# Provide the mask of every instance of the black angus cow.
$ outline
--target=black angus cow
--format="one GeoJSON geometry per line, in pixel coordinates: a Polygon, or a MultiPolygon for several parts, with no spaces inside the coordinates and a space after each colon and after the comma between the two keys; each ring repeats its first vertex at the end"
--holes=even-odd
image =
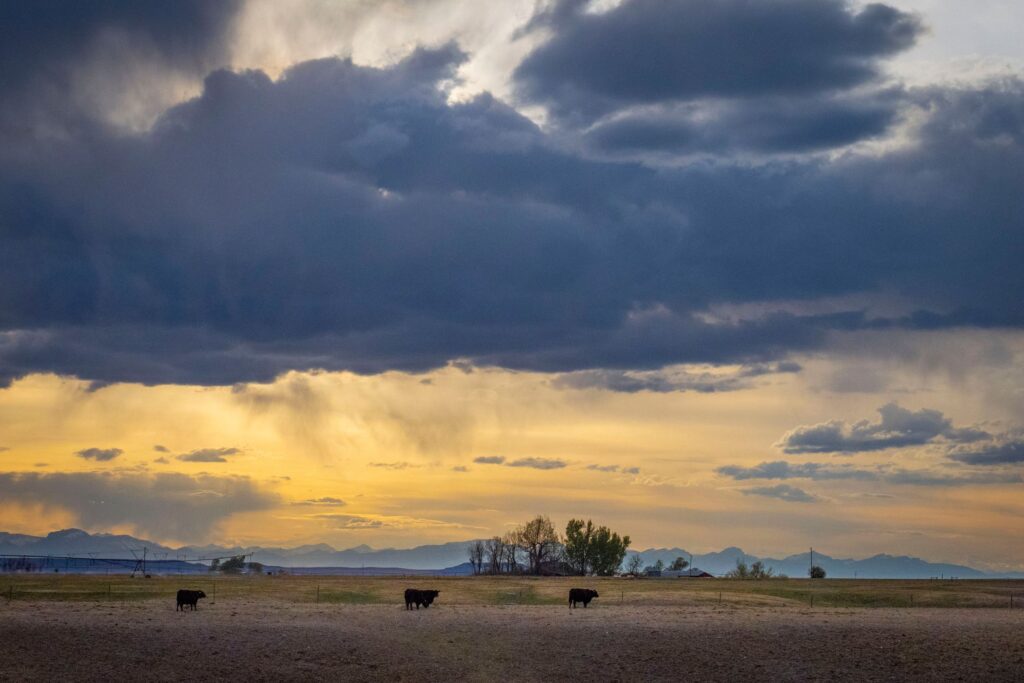
{"type": "Polygon", "coordinates": [[[422,590],[409,588],[404,593],[406,609],[409,610],[413,609],[413,604],[418,611],[421,605],[425,608],[428,608],[438,596],[440,591],[436,590],[422,590]]]}
{"type": "Polygon", "coordinates": [[[575,608],[578,601],[586,608],[590,601],[595,598],[599,597],[598,592],[592,589],[572,588],[569,593],[569,604],[570,608],[575,608]]]}
{"type": "Polygon", "coordinates": [[[184,611],[186,606],[191,608],[193,611],[197,609],[197,604],[199,599],[208,597],[203,591],[187,590],[182,589],[177,591],[177,606],[176,610],[184,611]]]}

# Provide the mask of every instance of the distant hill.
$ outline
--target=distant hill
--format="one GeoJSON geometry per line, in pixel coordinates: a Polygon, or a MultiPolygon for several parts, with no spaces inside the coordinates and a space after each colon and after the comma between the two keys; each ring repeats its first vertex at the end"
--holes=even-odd
{"type": "MultiPolygon", "coordinates": [[[[962,565],[929,562],[920,558],[882,554],[859,560],[834,558],[822,553],[814,552],[814,563],[824,568],[829,578],[878,578],[925,579],[934,577],[979,578],[1024,578],[1024,572],[1015,572],[998,574],[988,573],[962,565]]],[[[705,554],[692,554],[693,565],[717,576],[723,575],[734,569],[738,561],[745,561],[748,565],[759,560],[776,572],[795,578],[805,578],[810,564],[810,553],[797,554],[780,559],[750,555],[738,548],[730,547],[718,552],[705,554]]],[[[667,565],[677,557],[690,558],[689,552],[679,548],[665,549],[647,549],[630,555],[639,554],[645,566],[652,565],[660,559],[667,565]]]]}
{"type": "MultiPolygon", "coordinates": [[[[457,575],[470,573],[466,552],[472,540],[420,546],[407,549],[374,549],[364,544],[339,551],[326,544],[305,545],[292,548],[250,546],[246,547],[210,545],[173,548],[148,540],[130,536],[101,533],[94,534],[78,529],[66,529],[39,536],[0,532],[0,555],[21,555],[95,557],[132,560],[146,547],[148,560],[166,562],[192,560],[197,558],[253,553],[252,559],[269,567],[287,568],[291,573],[352,574],[396,574],[410,570],[457,575]]],[[[859,560],[834,558],[815,551],[815,563],[822,565],[830,578],[930,578],[939,576],[965,578],[1024,578],[1024,572],[995,574],[960,565],[929,562],[919,558],[881,554],[859,560]]],[[[810,563],[809,552],[778,559],[751,555],[736,547],[729,547],[717,552],[692,555],[693,565],[717,576],[727,573],[741,560],[749,564],[759,559],[777,572],[793,577],[805,577],[810,563]]],[[[689,553],[682,548],[656,548],[637,552],[645,565],[653,565],[659,558],[667,565],[678,556],[689,558],[689,553]]]]}

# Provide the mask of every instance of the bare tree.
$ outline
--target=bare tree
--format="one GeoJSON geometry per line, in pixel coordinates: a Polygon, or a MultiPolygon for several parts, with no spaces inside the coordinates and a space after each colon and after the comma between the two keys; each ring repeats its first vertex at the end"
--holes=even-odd
{"type": "Polygon", "coordinates": [[[538,515],[517,530],[518,544],[528,560],[529,573],[539,575],[545,563],[554,558],[560,545],[559,536],[549,518],[543,515],[538,515]]]}
{"type": "Polygon", "coordinates": [[[504,557],[505,545],[501,537],[495,536],[485,542],[485,560],[486,572],[493,575],[502,573],[504,557]]]}
{"type": "Polygon", "coordinates": [[[477,540],[472,543],[468,548],[469,560],[474,574],[478,576],[481,572],[483,567],[485,549],[483,541],[477,540]]]}
{"type": "Polygon", "coordinates": [[[504,558],[505,572],[509,574],[514,574],[519,572],[518,554],[519,548],[519,539],[517,531],[509,531],[502,539],[504,553],[503,554],[504,558]]]}

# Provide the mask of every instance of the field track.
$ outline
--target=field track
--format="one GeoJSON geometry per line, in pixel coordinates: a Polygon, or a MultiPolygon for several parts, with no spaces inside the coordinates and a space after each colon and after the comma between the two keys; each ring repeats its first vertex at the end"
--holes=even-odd
{"type": "Polygon", "coordinates": [[[522,680],[677,681],[684,677],[696,680],[1021,680],[1024,664],[1024,605],[1009,610],[1009,593],[1024,587],[1017,582],[848,582],[781,582],[771,587],[722,581],[703,582],[554,579],[397,579],[292,577],[216,579],[217,599],[213,600],[209,577],[136,579],[28,576],[9,580],[14,600],[0,599],[0,680],[95,680],[128,677],[144,680],[522,680]],[[440,587],[439,603],[428,610],[406,612],[401,604],[401,587],[440,587]],[[210,596],[195,613],[175,613],[172,592],[178,587],[202,587],[210,596]],[[561,597],[573,583],[595,586],[602,594],[588,609],[569,610],[561,597]],[[850,607],[829,605],[827,597],[874,605],[909,595],[904,606],[850,607]],[[800,590],[818,591],[813,608],[800,590]],[[928,601],[961,606],[928,607],[928,601]],[[987,603],[1005,597],[1005,606],[987,603]]]}

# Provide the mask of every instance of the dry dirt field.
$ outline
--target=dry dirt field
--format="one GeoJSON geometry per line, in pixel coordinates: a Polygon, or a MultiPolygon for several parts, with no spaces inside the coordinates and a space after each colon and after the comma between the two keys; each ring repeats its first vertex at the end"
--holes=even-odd
{"type": "Polygon", "coordinates": [[[568,587],[565,579],[515,583],[486,580],[333,579],[316,602],[316,583],[285,578],[286,583],[246,585],[245,579],[219,582],[218,600],[201,601],[198,612],[176,613],[170,587],[189,580],[169,578],[138,585],[161,595],[132,595],[125,584],[119,596],[110,583],[93,580],[51,585],[47,595],[39,585],[10,601],[0,598],[0,681],[136,678],[143,680],[493,680],[542,681],[773,680],[786,681],[845,680],[1024,681],[1024,609],[989,607],[822,607],[741,590],[719,599],[710,583],[696,591],[647,583],[631,593],[614,588],[628,584],[596,582],[603,594],[587,611],[547,601],[568,587]],[[441,585],[441,601],[427,610],[406,612],[400,603],[401,585],[441,585]],[[482,598],[503,585],[509,598],[533,604],[502,604],[482,598]],[[71,589],[90,587],[89,597],[68,598],[71,589]],[[377,601],[394,592],[393,602],[377,601]]]}

